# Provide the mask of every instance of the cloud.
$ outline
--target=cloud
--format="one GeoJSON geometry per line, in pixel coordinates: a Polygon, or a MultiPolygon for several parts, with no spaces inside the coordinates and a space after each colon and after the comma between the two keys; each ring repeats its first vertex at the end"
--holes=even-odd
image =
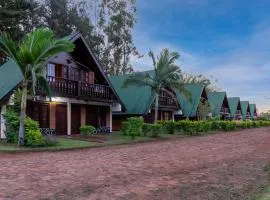
{"type": "Polygon", "coordinates": [[[177,44],[169,42],[171,40],[152,40],[153,37],[146,32],[136,32],[135,37],[135,43],[139,51],[145,54],[144,58],[139,59],[132,57],[131,61],[136,70],[140,71],[145,70],[152,69],[152,62],[146,53],[151,49],[157,54],[164,48],[169,48],[170,50],[179,52],[181,56],[179,63],[178,63],[185,72],[190,72],[196,74],[202,74],[206,76],[213,76],[218,79],[218,87],[223,89],[228,92],[228,96],[240,96],[242,100],[249,100],[258,104],[258,107],[262,110],[270,110],[270,100],[265,98],[270,92],[270,88],[269,84],[270,80],[270,58],[269,54],[270,50],[270,27],[266,24],[258,24],[255,28],[250,37],[235,42],[234,39],[226,38],[226,40],[220,41],[213,41],[218,43],[217,48],[226,44],[231,43],[236,47],[231,51],[219,54],[214,52],[212,56],[202,56],[194,52],[189,52],[177,44]]]}

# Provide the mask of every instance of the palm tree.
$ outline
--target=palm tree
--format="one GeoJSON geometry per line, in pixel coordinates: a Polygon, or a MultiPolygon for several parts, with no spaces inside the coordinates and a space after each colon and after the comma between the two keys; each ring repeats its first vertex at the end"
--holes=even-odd
{"type": "Polygon", "coordinates": [[[179,92],[184,94],[188,98],[190,98],[190,93],[184,86],[185,82],[183,81],[183,77],[180,69],[175,63],[180,56],[177,52],[171,52],[167,49],[163,49],[159,57],[155,57],[152,51],[149,52],[149,56],[151,57],[153,64],[154,70],[150,72],[138,73],[131,74],[123,83],[123,87],[127,87],[130,85],[142,86],[146,86],[150,87],[155,97],[155,124],[157,121],[158,117],[159,95],[162,90],[167,92],[172,98],[175,98],[175,94],[171,90],[179,91],[179,92]]]}
{"type": "Polygon", "coordinates": [[[48,29],[40,28],[26,35],[22,41],[17,42],[12,39],[9,34],[5,33],[0,36],[0,51],[4,52],[4,54],[14,61],[19,67],[23,75],[23,79],[21,85],[22,95],[21,100],[20,123],[18,145],[23,145],[24,143],[25,122],[26,112],[26,105],[29,88],[33,87],[32,88],[33,95],[35,96],[35,92],[37,81],[44,90],[50,97],[50,90],[46,78],[45,79],[46,62],[49,58],[61,52],[71,52],[75,46],[69,40],[65,38],[61,39],[55,39],[54,33],[48,29]]]}

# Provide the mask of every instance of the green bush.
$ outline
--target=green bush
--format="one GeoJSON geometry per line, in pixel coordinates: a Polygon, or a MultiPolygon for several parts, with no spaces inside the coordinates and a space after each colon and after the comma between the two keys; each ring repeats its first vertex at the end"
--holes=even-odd
{"type": "Polygon", "coordinates": [[[225,131],[232,131],[236,129],[236,122],[232,121],[220,121],[220,125],[222,130],[225,131]]]}
{"type": "Polygon", "coordinates": [[[247,129],[247,122],[246,121],[242,121],[242,125],[241,128],[243,129],[247,129]]]}
{"type": "Polygon", "coordinates": [[[87,137],[93,134],[94,134],[95,129],[96,131],[95,127],[94,127],[90,125],[84,125],[80,127],[80,133],[82,136],[87,137]]]}
{"type": "Polygon", "coordinates": [[[6,113],[4,115],[6,129],[5,131],[6,141],[9,143],[17,143],[18,138],[19,124],[19,118],[18,113],[10,109],[8,109],[6,113]]]}
{"type": "Polygon", "coordinates": [[[160,124],[151,124],[150,127],[151,127],[152,137],[156,137],[154,138],[158,137],[160,132],[162,128],[162,125],[160,124]]]}
{"type": "Polygon", "coordinates": [[[143,118],[139,117],[130,117],[132,118],[128,118],[129,127],[128,129],[129,137],[130,135],[133,140],[136,136],[140,136],[141,135],[142,127],[144,123],[143,118]]]}
{"type": "Polygon", "coordinates": [[[197,135],[198,133],[199,127],[197,122],[195,121],[190,121],[186,120],[183,124],[183,129],[185,134],[190,135],[197,135]]]}
{"type": "Polygon", "coordinates": [[[166,121],[163,123],[163,127],[166,131],[168,134],[174,134],[176,129],[176,122],[175,122],[171,120],[170,121],[166,121]]]}
{"type": "Polygon", "coordinates": [[[45,142],[44,143],[44,139],[40,131],[38,130],[37,130],[32,129],[28,131],[25,136],[25,146],[36,147],[44,146],[45,142]]]}
{"type": "Polygon", "coordinates": [[[25,133],[24,144],[25,146],[36,147],[44,146],[45,142],[44,143],[44,139],[40,131],[39,127],[39,123],[36,121],[35,121],[28,117],[26,117],[25,122],[25,133]]]}
{"type": "Polygon", "coordinates": [[[142,127],[142,132],[144,136],[145,136],[149,135],[147,134],[151,132],[151,124],[145,123],[144,123],[142,127]]]}
{"type": "Polygon", "coordinates": [[[220,121],[218,120],[214,120],[216,121],[212,121],[212,125],[211,129],[215,131],[220,130],[221,130],[221,128],[220,121]]]}
{"type": "Polygon", "coordinates": [[[123,135],[127,136],[128,135],[129,123],[128,121],[123,121],[121,124],[121,131],[123,134],[123,135]]]}
{"type": "Polygon", "coordinates": [[[201,130],[202,128],[202,131],[206,133],[212,130],[212,122],[210,121],[203,121],[201,125],[202,126],[201,130]]]}

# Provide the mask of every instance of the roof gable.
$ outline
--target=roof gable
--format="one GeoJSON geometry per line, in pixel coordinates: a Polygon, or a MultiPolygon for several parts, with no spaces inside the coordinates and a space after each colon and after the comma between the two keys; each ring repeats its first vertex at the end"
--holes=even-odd
{"type": "Polygon", "coordinates": [[[236,113],[238,106],[240,103],[240,97],[229,97],[228,100],[228,102],[230,110],[231,115],[234,116],[236,113]]]}
{"type": "Polygon", "coordinates": [[[191,94],[191,101],[188,100],[183,94],[178,91],[175,91],[177,96],[178,101],[181,107],[183,114],[183,116],[188,117],[195,117],[196,115],[197,110],[202,94],[204,90],[205,89],[203,85],[195,84],[186,84],[185,87],[191,94]]]}
{"type": "Polygon", "coordinates": [[[252,118],[254,115],[255,112],[256,114],[256,104],[249,104],[250,108],[250,114],[252,118]]]}
{"type": "Polygon", "coordinates": [[[220,115],[220,111],[225,98],[226,98],[226,92],[209,92],[208,95],[208,99],[211,109],[211,113],[212,111],[213,116],[218,116],[220,115]]]}
{"type": "Polygon", "coordinates": [[[150,87],[146,86],[131,86],[131,85],[125,88],[122,87],[124,82],[128,77],[128,75],[124,75],[120,76],[113,76],[109,77],[112,84],[114,88],[118,95],[121,99],[126,108],[126,112],[122,114],[127,114],[140,115],[147,114],[154,99],[154,95],[153,95],[150,87]]]}
{"type": "MultiPolygon", "coordinates": [[[[11,90],[13,90],[23,79],[23,77],[21,71],[18,66],[14,61],[10,60],[4,64],[0,67],[0,89],[1,87],[0,94],[0,103],[4,97],[5,96],[9,94],[11,90]],[[11,76],[8,75],[10,74],[11,76]]],[[[91,57],[97,66],[96,69],[99,73],[101,78],[105,80],[106,85],[110,86],[111,89],[113,93],[117,98],[122,105],[124,104],[121,101],[121,100],[112,86],[107,76],[106,76],[99,63],[91,51],[83,37],[80,32],[76,32],[66,37],[66,38],[72,42],[76,45],[78,43],[74,43],[80,39],[82,43],[85,47],[85,51],[89,52],[87,53],[88,57],[91,57]]],[[[58,54],[62,56],[62,53],[58,54]]],[[[49,60],[50,60],[54,58],[50,58],[49,60]]],[[[123,108],[125,109],[124,105],[123,108]]]]}
{"type": "Polygon", "coordinates": [[[5,100],[6,97],[19,85],[23,78],[23,77],[22,73],[20,69],[13,60],[9,60],[1,66],[0,67],[0,103],[5,100]]]}
{"type": "Polygon", "coordinates": [[[249,105],[249,102],[247,101],[240,101],[241,105],[242,112],[243,118],[244,120],[246,117],[249,105]]]}

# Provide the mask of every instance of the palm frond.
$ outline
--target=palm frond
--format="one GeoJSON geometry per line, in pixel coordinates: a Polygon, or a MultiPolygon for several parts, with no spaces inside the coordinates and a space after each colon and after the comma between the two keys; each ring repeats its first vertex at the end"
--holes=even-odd
{"type": "Polygon", "coordinates": [[[152,58],[153,66],[156,66],[156,60],[153,52],[150,50],[148,54],[150,58],[151,57],[152,58]]]}
{"type": "Polygon", "coordinates": [[[148,86],[152,88],[153,86],[153,80],[151,76],[150,77],[149,73],[136,73],[129,75],[129,76],[124,82],[122,86],[122,88],[126,88],[131,85],[136,86],[148,86]]]}
{"type": "Polygon", "coordinates": [[[1,51],[7,56],[11,58],[16,62],[17,58],[16,54],[17,48],[16,42],[14,41],[8,33],[2,33],[0,37],[0,51],[1,51]]]}
{"type": "Polygon", "coordinates": [[[51,90],[49,85],[45,77],[43,76],[38,76],[37,79],[40,86],[44,91],[45,93],[50,99],[51,101],[51,90]]]}

